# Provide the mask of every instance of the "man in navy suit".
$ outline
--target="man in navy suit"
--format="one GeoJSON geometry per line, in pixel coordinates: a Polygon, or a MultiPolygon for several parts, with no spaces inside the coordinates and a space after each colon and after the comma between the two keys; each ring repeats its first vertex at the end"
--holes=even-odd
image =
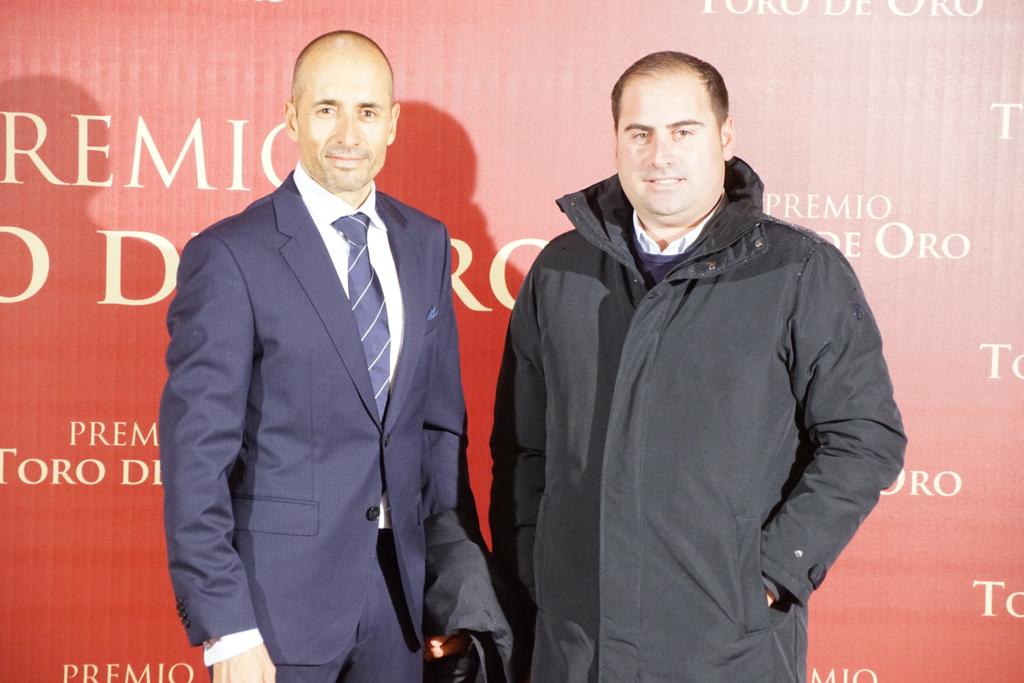
{"type": "Polygon", "coordinates": [[[476,518],[465,470],[465,413],[450,284],[450,241],[443,224],[375,190],[374,180],[395,137],[400,108],[394,100],[391,65],[377,44],[359,33],[340,31],[321,36],[301,51],[285,116],[290,137],[298,143],[300,162],[281,188],[190,240],[182,255],[176,296],[169,312],[168,378],[159,415],[168,556],[178,613],[193,646],[202,643],[216,683],[243,681],[419,681],[424,661],[467,650],[469,638],[461,629],[506,631],[484,568],[476,518]],[[430,563],[430,524],[437,524],[438,547],[462,549],[464,562],[430,563]],[[424,615],[424,585],[439,587],[438,613],[424,615]],[[455,588],[469,585],[486,615],[473,614],[455,588]],[[423,618],[446,634],[422,642],[423,618]]]}

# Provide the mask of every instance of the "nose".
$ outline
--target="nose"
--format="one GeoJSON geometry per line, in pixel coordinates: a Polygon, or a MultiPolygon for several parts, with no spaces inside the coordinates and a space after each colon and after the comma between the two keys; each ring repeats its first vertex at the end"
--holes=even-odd
{"type": "Polygon", "coordinates": [[[352,147],[358,145],[359,139],[355,118],[355,114],[349,114],[345,113],[338,117],[334,133],[334,138],[336,142],[346,147],[352,147]]]}
{"type": "Polygon", "coordinates": [[[671,142],[666,136],[656,135],[652,147],[652,162],[655,167],[661,168],[672,165],[672,157],[670,147],[671,142]]]}

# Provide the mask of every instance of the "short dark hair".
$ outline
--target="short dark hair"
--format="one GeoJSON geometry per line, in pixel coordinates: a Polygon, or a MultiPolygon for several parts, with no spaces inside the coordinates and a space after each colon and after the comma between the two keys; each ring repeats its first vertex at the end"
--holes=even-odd
{"type": "Polygon", "coordinates": [[[379,45],[373,40],[364,34],[350,30],[335,30],[316,37],[303,48],[296,59],[293,70],[292,87],[293,97],[295,92],[301,66],[308,54],[321,45],[329,43],[350,42],[367,46],[379,53],[387,65],[392,81],[392,97],[394,75],[392,66],[387,56],[379,45]]]}
{"type": "Polygon", "coordinates": [[[669,72],[688,72],[697,77],[703,84],[710,98],[713,111],[720,126],[725,121],[729,113],[728,92],[723,78],[714,66],[696,57],[685,53],[673,51],[661,51],[646,55],[634,63],[624,71],[615,84],[611,93],[611,104],[614,124],[617,130],[623,92],[629,81],[638,76],[652,76],[669,72]]]}

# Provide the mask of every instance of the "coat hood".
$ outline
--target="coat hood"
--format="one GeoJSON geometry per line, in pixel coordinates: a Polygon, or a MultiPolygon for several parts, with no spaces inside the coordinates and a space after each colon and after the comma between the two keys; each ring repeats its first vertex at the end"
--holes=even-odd
{"type": "MultiPolygon", "coordinates": [[[[735,157],[726,163],[725,190],[727,203],[705,228],[701,237],[692,249],[692,255],[673,272],[671,276],[697,277],[715,272],[749,256],[749,249],[734,249],[742,237],[757,231],[760,244],[755,248],[762,249],[765,240],[760,233],[764,185],[754,170],[740,158],[735,157]],[[706,260],[713,255],[719,260],[706,260]],[[699,268],[691,267],[699,262],[699,268]]],[[[609,253],[629,267],[636,268],[629,247],[633,208],[623,190],[618,176],[614,175],[583,190],[565,195],[556,202],[580,234],[597,247],[609,253]]]]}

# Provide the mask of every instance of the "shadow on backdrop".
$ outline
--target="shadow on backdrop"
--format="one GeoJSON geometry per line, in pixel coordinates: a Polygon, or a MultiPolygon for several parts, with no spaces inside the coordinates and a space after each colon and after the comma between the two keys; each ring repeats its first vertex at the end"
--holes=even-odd
{"type": "MultiPolygon", "coordinates": [[[[109,147],[109,157],[100,151],[87,152],[87,177],[81,170],[80,116],[106,117],[114,113],[77,82],[40,74],[0,82],[0,138],[6,152],[34,150],[37,159],[27,153],[3,154],[0,194],[0,297],[17,298],[29,294],[34,277],[42,283],[37,292],[21,301],[0,304],[0,441],[0,447],[17,447],[17,462],[63,458],[70,462],[68,477],[78,478],[76,466],[84,457],[106,462],[106,478],[98,485],[52,485],[52,475],[38,486],[9,486],[2,496],[19,523],[0,527],[0,546],[13,558],[0,589],[6,623],[27,625],[9,633],[0,662],[1,680],[37,680],[40,663],[68,661],[69,652],[87,653],[88,661],[117,661],[119,647],[130,637],[133,654],[142,661],[173,661],[188,654],[173,614],[159,519],[160,495],[158,486],[121,487],[119,456],[87,440],[69,443],[70,421],[114,419],[149,424],[163,378],[161,354],[152,350],[150,340],[165,344],[161,308],[98,304],[104,296],[107,240],[97,231],[120,228],[104,224],[104,216],[120,216],[117,189],[127,181],[116,176],[114,134],[103,121],[88,122],[88,147],[109,147]],[[112,619],[111,605],[131,605],[131,609],[112,619]],[[104,182],[112,176],[111,187],[85,185],[85,181],[104,182]]],[[[163,262],[151,247],[125,241],[121,277],[125,296],[139,297],[156,290],[163,278],[163,262]]],[[[155,451],[139,447],[129,457],[146,458],[155,451]]]]}
{"type": "MultiPolygon", "coordinates": [[[[453,250],[453,268],[464,288],[456,286],[455,303],[459,323],[463,381],[469,414],[469,460],[470,476],[485,534],[489,542],[489,531],[486,526],[490,481],[490,458],[487,443],[491,428],[495,383],[503,346],[509,311],[495,297],[490,280],[491,265],[501,245],[496,244],[488,230],[488,220],[475,200],[477,155],[466,129],[451,115],[427,103],[411,101],[403,102],[396,141],[389,150],[387,162],[379,180],[382,190],[444,222],[454,240],[460,240],[469,246],[453,250]],[[473,259],[466,266],[466,257],[473,259]]],[[[514,297],[525,275],[510,263],[503,275],[514,297]]]]}

